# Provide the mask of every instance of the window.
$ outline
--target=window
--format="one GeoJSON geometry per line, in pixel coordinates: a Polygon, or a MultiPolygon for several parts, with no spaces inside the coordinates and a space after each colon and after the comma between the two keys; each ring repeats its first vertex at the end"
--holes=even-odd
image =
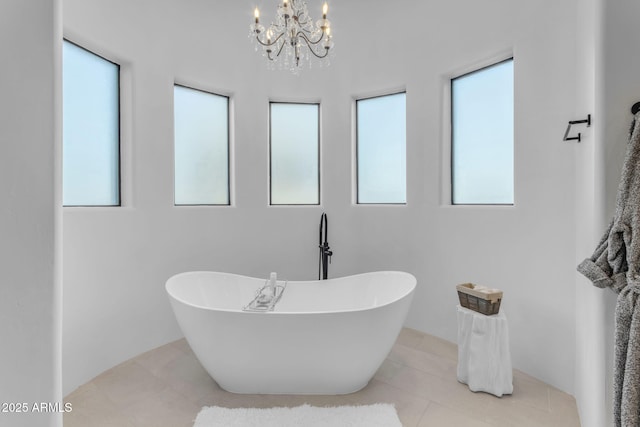
{"type": "Polygon", "coordinates": [[[230,205],[229,176],[229,98],[179,85],[174,85],[174,141],[175,205],[230,205]]]}
{"type": "Polygon", "coordinates": [[[513,107],[514,103],[513,76],[513,58],[462,76],[452,80],[451,88],[452,94],[452,204],[513,204],[514,196],[514,170],[513,107]]]}
{"type": "Polygon", "coordinates": [[[120,206],[120,138],[119,87],[119,66],[76,45],[65,40],[63,44],[63,205],[68,206],[120,206]]]}
{"type": "Polygon", "coordinates": [[[406,93],[396,94],[358,100],[356,104],[357,138],[357,203],[362,204],[372,203],[387,204],[406,204],[406,93]]]}
{"type": "Polygon", "coordinates": [[[283,103],[271,102],[270,107],[270,204],[275,205],[300,205],[319,204],[319,104],[283,103]]]}

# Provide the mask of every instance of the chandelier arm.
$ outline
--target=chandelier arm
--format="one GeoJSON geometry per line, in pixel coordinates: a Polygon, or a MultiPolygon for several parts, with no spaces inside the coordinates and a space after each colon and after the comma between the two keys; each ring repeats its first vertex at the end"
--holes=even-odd
{"type": "Polygon", "coordinates": [[[298,24],[302,27],[307,25],[311,25],[312,24],[312,20],[308,19],[310,20],[308,20],[304,22],[300,22],[302,21],[298,20],[298,24]]]}
{"type": "Polygon", "coordinates": [[[313,49],[309,49],[315,57],[319,58],[320,59],[324,58],[328,55],[329,51],[329,48],[325,48],[325,53],[322,55],[318,55],[313,49]]]}
{"type": "Polygon", "coordinates": [[[308,46],[311,48],[311,45],[316,45],[321,42],[324,38],[325,33],[323,31],[319,38],[315,41],[308,38],[305,32],[301,31],[300,31],[295,35],[297,36],[304,39],[308,46]]]}
{"type": "Polygon", "coordinates": [[[268,58],[273,61],[274,60],[278,57],[279,57],[284,47],[285,43],[282,43],[276,54],[274,58],[272,58],[270,57],[270,53],[269,51],[268,58]]]}
{"type": "Polygon", "coordinates": [[[324,51],[324,55],[321,55],[317,54],[313,48],[316,44],[309,44],[309,40],[303,35],[302,34],[302,39],[304,40],[307,45],[309,51],[316,57],[320,59],[324,58],[328,55],[329,51],[329,48],[324,47],[325,53],[324,51]]]}
{"type": "Polygon", "coordinates": [[[269,47],[273,46],[277,43],[279,39],[283,37],[284,33],[281,32],[275,40],[274,40],[270,43],[266,43],[260,40],[260,39],[257,33],[256,35],[256,39],[258,42],[260,44],[265,47],[269,47]]]}

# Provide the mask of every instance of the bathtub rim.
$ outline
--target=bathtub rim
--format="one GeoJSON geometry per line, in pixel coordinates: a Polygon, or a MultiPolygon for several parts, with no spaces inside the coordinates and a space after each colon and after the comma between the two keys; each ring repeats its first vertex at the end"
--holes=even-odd
{"type": "Polygon", "coordinates": [[[410,289],[387,302],[383,304],[361,308],[334,310],[296,311],[277,311],[277,304],[274,311],[266,312],[259,312],[245,311],[240,307],[236,309],[218,308],[195,304],[187,301],[174,295],[170,290],[171,282],[180,277],[204,273],[231,276],[239,278],[253,280],[263,284],[263,279],[253,277],[234,273],[230,273],[207,270],[197,270],[195,271],[188,271],[175,274],[168,278],[165,284],[165,290],[170,298],[178,302],[194,308],[217,312],[234,313],[252,315],[323,315],[343,313],[353,313],[374,310],[393,304],[406,297],[411,297],[414,292],[417,285],[417,279],[412,273],[396,270],[383,270],[360,273],[323,280],[308,280],[288,281],[288,284],[295,283],[336,281],[363,276],[387,273],[408,277],[411,284],[410,289]]]}

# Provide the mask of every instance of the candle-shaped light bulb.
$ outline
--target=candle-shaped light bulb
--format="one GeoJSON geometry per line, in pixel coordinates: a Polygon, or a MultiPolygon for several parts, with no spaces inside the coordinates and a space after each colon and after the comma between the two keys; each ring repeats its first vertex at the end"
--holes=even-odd
{"type": "Polygon", "coordinates": [[[323,19],[326,19],[327,14],[328,10],[328,4],[325,2],[323,5],[322,14],[323,12],[323,19]]]}
{"type": "Polygon", "coordinates": [[[255,22],[256,24],[259,23],[259,18],[260,12],[259,14],[259,9],[256,7],[254,11],[255,22]]]}
{"type": "Polygon", "coordinates": [[[270,28],[267,32],[267,44],[271,44],[271,30],[270,28]]]}
{"type": "Polygon", "coordinates": [[[287,8],[288,4],[288,0],[283,0],[283,7],[286,8],[287,8]]]}

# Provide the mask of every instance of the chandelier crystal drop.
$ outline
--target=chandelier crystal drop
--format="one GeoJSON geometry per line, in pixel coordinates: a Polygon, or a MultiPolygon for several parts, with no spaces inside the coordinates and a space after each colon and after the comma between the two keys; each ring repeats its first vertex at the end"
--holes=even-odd
{"type": "Polygon", "coordinates": [[[249,37],[254,41],[256,50],[261,49],[264,56],[269,60],[270,68],[288,69],[297,74],[306,62],[311,68],[313,62],[318,61],[322,64],[333,51],[333,44],[330,25],[330,21],[327,19],[328,5],[324,3],[322,13],[322,18],[315,23],[308,14],[306,2],[302,0],[283,0],[277,10],[276,21],[266,28],[259,22],[260,14],[257,6],[254,11],[255,22],[251,24],[249,37]]]}

